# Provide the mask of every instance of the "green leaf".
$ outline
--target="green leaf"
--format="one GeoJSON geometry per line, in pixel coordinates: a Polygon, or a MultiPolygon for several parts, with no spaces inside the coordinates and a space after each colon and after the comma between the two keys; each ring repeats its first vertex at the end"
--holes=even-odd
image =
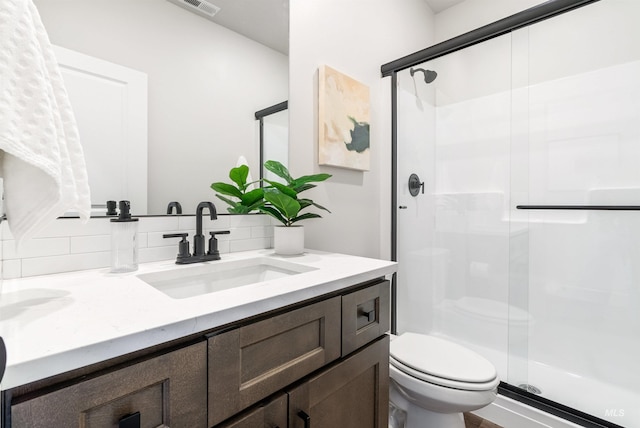
{"type": "Polygon", "coordinates": [[[230,184],[220,182],[216,182],[211,184],[211,188],[216,192],[240,198],[242,197],[242,192],[236,187],[230,184]]]}
{"type": "Polygon", "coordinates": [[[228,209],[229,212],[235,214],[247,214],[251,211],[250,210],[247,206],[240,204],[238,204],[232,208],[228,209]]]}
{"type": "Polygon", "coordinates": [[[259,209],[262,205],[263,207],[265,203],[263,199],[261,199],[252,204],[247,207],[249,213],[250,212],[259,209]]]}
{"type": "Polygon", "coordinates": [[[319,182],[324,181],[331,177],[331,174],[321,173],[322,174],[306,175],[298,178],[289,183],[292,187],[296,187],[307,183],[314,182],[319,182]]]}
{"type": "Polygon", "coordinates": [[[255,189],[243,194],[240,198],[243,205],[249,206],[254,204],[257,202],[262,200],[264,192],[262,188],[257,188],[259,189],[255,189]]]}
{"type": "Polygon", "coordinates": [[[229,178],[236,183],[241,191],[244,191],[246,187],[246,182],[248,175],[249,171],[249,167],[246,165],[241,165],[231,169],[229,173],[229,178]]]}
{"type": "Polygon", "coordinates": [[[293,189],[281,183],[265,179],[264,181],[268,183],[273,187],[277,189],[281,192],[293,198],[297,198],[297,192],[293,189]]]}
{"type": "Polygon", "coordinates": [[[291,219],[290,223],[292,224],[299,221],[307,219],[316,218],[320,218],[322,217],[318,214],[314,213],[306,213],[299,216],[292,219],[291,219]]]}
{"type": "Polygon", "coordinates": [[[261,206],[257,208],[261,211],[273,217],[285,225],[289,224],[288,223],[288,221],[281,215],[279,211],[272,207],[268,206],[261,206]]]}
{"type": "Polygon", "coordinates": [[[299,202],[301,206],[301,210],[311,205],[312,205],[312,201],[308,199],[298,199],[298,203],[299,202]]]}
{"type": "Polygon", "coordinates": [[[293,179],[290,174],[287,168],[279,162],[273,160],[269,160],[264,163],[264,167],[269,171],[282,178],[286,180],[287,183],[290,183],[293,179]]]}
{"type": "Polygon", "coordinates": [[[315,206],[317,208],[321,209],[330,213],[331,211],[324,207],[320,205],[309,199],[298,199],[298,201],[301,205],[303,208],[311,205],[315,206]]]}
{"type": "Polygon", "coordinates": [[[235,201],[233,201],[227,198],[222,196],[223,195],[216,194],[216,198],[217,197],[220,199],[233,207],[234,206],[237,204],[239,203],[235,201]]]}
{"type": "Polygon", "coordinates": [[[299,203],[293,198],[275,189],[266,189],[264,195],[264,199],[272,205],[276,209],[282,214],[282,216],[288,220],[294,218],[298,213],[301,207],[299,203]]]}
{"type": "Polygon", "coordinates": [[[316,185],[308,183],[301,185],[293,188],[298,193],[317,187],[316,185]]]}

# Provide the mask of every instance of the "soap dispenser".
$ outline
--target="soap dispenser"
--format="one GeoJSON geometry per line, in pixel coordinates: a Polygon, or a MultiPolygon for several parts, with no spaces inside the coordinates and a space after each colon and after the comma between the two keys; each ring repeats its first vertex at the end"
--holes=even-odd
{"type": "Polygon", "coordinates": [[[120,273],[134,271],[138,269],[138,238],[137,234],[138,226],[138,218],[132,218],[130,211],[130,201],[123,200],[119,202],[119,217],[111,219],[111,272],[116,273],[120,273]]]}

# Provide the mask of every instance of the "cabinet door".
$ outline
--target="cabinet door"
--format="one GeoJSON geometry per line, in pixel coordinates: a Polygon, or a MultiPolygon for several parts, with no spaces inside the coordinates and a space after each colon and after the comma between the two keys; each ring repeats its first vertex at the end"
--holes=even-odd
{"type": "Polygon", "coordinates": [[[288,406],[288,398],[286,394],[282,393],[267,403],[251,409],[245,412],[229,421],[216,426],[216,428],[287,428],[288,406]]]}
{"type": "Polygon", "coordinates": [[[388,368],[389,336],[384,336],[356,353],[315,375],[306,382],[289,391],[289,428],[337,428],[383,428],[388,426],[389,385],[388,368]]]}
{"type": "Polygon", "coordinates": [[[336,359],[340,356],[341,300],[338,296],[210,337],[209,345],[209,425],[213,426],[256,403],[336,359]]]}
{"type": "Polygon", "coordinates": [[[342,296],[342,356],[345,356],[386,333],[390,328],[390,282],[385,280],[380,283],[346,295],[342,296]]]}
{"type": "Polygon", "coordinates": [[[196,344],[54,391],[27,401],[17,403],[11,406],[12,428],[47,428],[54,427],[111,428],[118,427],[120,422],[130,416],[130,420],[139,417],[140,422],[124,426],[137,426],[144,428],[170,427],[175,428],[206,428],[206,342],[196,344]]]}

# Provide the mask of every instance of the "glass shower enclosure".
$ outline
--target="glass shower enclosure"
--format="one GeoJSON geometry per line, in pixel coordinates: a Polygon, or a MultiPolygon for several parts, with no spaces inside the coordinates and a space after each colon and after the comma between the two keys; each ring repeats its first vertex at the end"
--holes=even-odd
{"type": "Polygon", "coordinates": [[[600,419],[613,426],[640,428],[640,239],[640,7],[638,0],[602,0],[399,71],[396,77],[397,212],[396,251],[399,268],[396,281],[397,332],[415,331],[440,336],[472,348],[493,362],[504,383],[600,419]]]}

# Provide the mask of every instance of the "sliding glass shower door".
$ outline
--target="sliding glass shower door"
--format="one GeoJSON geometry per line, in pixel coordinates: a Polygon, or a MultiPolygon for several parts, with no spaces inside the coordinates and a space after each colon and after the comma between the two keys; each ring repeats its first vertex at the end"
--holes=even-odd
{"type": "Polygon", "coordinates": [[[417,331],[442,336],[478,351],[494,362],[503,381],[564,405],[626,427],[640,427],[640,370],[635,366],[640,357],[640,211],[631,210],[640,206],[640,25],[640,2],[633,0],[604,0],[398,72],[397,98],[398,198],[398,332],[417,331]]]}

